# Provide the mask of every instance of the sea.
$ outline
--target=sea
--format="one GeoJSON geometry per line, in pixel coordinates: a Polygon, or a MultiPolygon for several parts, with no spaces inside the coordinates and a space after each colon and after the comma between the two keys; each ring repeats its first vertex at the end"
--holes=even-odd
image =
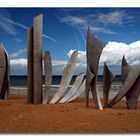
{"type": "MultiPolygon", "coordinates": [[[[10,80],[11,86],[18,87],[27,87],[27,76],[10,76],[10,80]]],[[[62,76],[60,75],[54,75],[56,76],[52,76],[52,85],[59,85],[61,81],[62,76]]],[[[72,85],[76,77],[77,76],[73,76],[71,81],[70,84],[71,85],[72,85]]],[[[45,82],[45,76],[42,77],[43,81],[43,85],[45,82]]]]}
{"type": "MultiPolygon", "coordinates": [[[[23,75],[18,76],[16,75],[17,76],[13,75],[15,76],[10,76],[10,85],[13,87],[27,87],[27,76],[23,75]]],[[[60,75],[55,75],[53,76],[52,77],[52,85],[59,85],[61,81],[62,76],[60,75]]],[[[121,76],[120,75],[116,75],[113,81],[114,84],[120,83],[121,81],[121,76]]],[[[98,83],[100,84],[103,80],[103,76],[101,75],[99,75],[98,78],[98,83]]],[[[77,76],[78,75],[74,75],[71,80],[70,84],[71,86],[74,82],[77,76]]],[[[45,76],[42,77],[43,81],[43,85],[45,81],[45,76]]]]}
{"type": "MultiPolygon", "coordinates": [[[[27,94],[27,76],[25,75],[14,75],[10,76],[10,93],[14,94],[18,94],[22,95],[23,94],[27,94]]],[[[53,76],[52,77],[52,84],[51,89],[50,96],[53,96],[56,92],[58,88],[61,81],[62,76],[60,75],[55,75],[53,76]]],[[[112,80],[112,85],[117,85],[115,86],[121,85],[121,77],[120,75],[116,75],[113,81],[112,80]]],[[[102,86],[103,82],[103,77],[104,76],[100,75],[98,77],[98,86],[102,86]]],[[[69,90],[72,85],[74,82],[77,76],[78,75],[74,75],[72,78],[67,90],[69,90]]],[[[45,76],[42,77],[43,81],[43,86],[45,82],[45,76]]]]}

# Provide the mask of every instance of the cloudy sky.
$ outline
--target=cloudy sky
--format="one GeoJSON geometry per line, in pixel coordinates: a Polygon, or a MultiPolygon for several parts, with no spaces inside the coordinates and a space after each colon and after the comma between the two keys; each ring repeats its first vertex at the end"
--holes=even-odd
{"type": "Polygon", "coordinates": [[[86,71],[86,35],[87,27],[89,24],[95,37],[105,42],[106,46],[103,50],[100,61],[99,70],[99,74],[102,74],[103,63],[106,62],[109,67],[113,73],[119,75],[120,73],[120,68],[121,60],[124,53],[128,62],[132,67],[140,63],[140,9],[134,8],[71,8],[8,8],[10,9],[0,8],[0,42],[2,42],[8,53],[10,58],[11,75],[27,75],[27,32],[28,28],[32,26],[33,22],[33,17],[43,12],[43,51],[50,51],[51,56],[53,65],[53,75],[61,74],[70,56],[74,50],[78,50],[78,59],[74,73],[74,74],[78,74],[86,71]]]}

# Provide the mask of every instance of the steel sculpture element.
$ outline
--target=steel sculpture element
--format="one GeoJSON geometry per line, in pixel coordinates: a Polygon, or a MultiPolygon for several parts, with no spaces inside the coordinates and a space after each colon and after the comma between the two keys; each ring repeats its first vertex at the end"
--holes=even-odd
{"type": "MultiPolygon", "coordinates": [[[[121,66],[121,71],[122,83],[124,86],[124,83],[127,77],[129,72],[131,69],[125,58],[124,54],[123,56],[121,66]]],[[[125,95],[126,97],[126,101],[127,99],[127,95],[125,95]]],[[[127,104],[127,106],[128,106],[128,105],[127,104]]]]}
{"type": "Polygon", "coordinates": [[[33,28],[30,28],[28,31],[28,103],[41,104],[42,102],[42,39],[43,21],[43,15],[41,14],[34,18],[33,28]]]}
{"type": "MultiPolygon", "coordinates": [[[[99,106],[99,110],[103,110],[103,107],[101,101],[100,96],[101,95],[97,94],[97,101],[99,106]]],[[[97,93],[100,93],[98,91],[98,87],[97,89],[97,93]]]]}
{"type": "Polygon", "coordinates": [[[131,68],[130,67],[126,60],[124,55],[123,55],[121,67],[121,73],[122,79],[122,83],[123,85],[125,81],[131,68]]]}
{"type": "Polygon", "coordinates": [[[118,102],[125,96],[127,96],[127,104],[129,109],[136,109],[137,107],[138,98],[140,93],[140,85],[139,87],[140,83],[140,65],[138,65],[138,66],[131,70],[130,71],[127,77],[123,86],[116,96],[114,98],[109,104],[109,107],[112,107],[113,106],[118,102]]]}
{"type": "Polygon", "coordinates": [[[48,95],[51,87],[52,79],[52,65],[50,53],[47,51],[46,53],[45,51],[44,60],[44,64],[45,78],[45,86],[43,98],[43,104],[47,104],[48,102],[48,95]]]}
{"type": "Polygon", "coordinates": [[[35,17],[34,20],[33,36],[34,40],[33,42],[34,48],[34,104],[42,103],[42,39],[43,23],[43,16],[42,14],[40,15],[35,17]]]}
{"type": "Polygon", "coordinates": [[[5,49],[1,43],[0,46],[0,99],[6,99],[4,98],[8,97],[9,93],[9,81],[10,83],[9,76],[9,62],[8,55],[5,49]]]}
{"type": "Polygon", "coordinates": [[[60,103],[64,103],[75,94],[77,90],[80,86],[82,82],[84,77],[84,73],[81,74],[77,76],[75,81],[71,88],[66,94],[59,102],[60,103]]]}
{"type": "Polygon", "coordinates": [[[85,80],[84,80],[81,85],[77,90],[75,93],[75,94],[72,95],[65,103],[71,102],[72,101],[78,97],[82,94],[86,93],[85,92],[85,80]]]}
{"type": "Polygon", "coordinates": [[[104,63],[103,78],[103,94],[104,108],[107,108],[108,106],[108,99],[110,87],[112,83],[113,78],[114,80],[114,75],[112,73],[108,68],[106,64],[107,63],[104,63]]]}
{"type": "Polygon", "coordinates": [[[4,87],[8,87],[4,90],[6,90],[5,99],[9,99],[10,87],[10,61],[8,55],[8,54],[5,48],[3,46],[4,52],[5,50],[6,62],[7,70],[6,83],[7,86],[4,87]]]}
{"type": "Polygon", "coordinates": [[[28,103],[32,103],[33,105],[34,101],[34,88],[33,90],[34,86],[34,82],[33,81],[34,75],[33,60],[34,60],[33,55],[33,48],[34,50],[33,45],[33,28],[30,28],[28,31],[28,52],[27,50],[28,54],[28,88],[27,101],[28,103]]]}
{"type": "Polygon", "coordinates": [[[63,74],[59,88],[55,95],[50,102],[50,104],[54,104],[58,102],[63,95],[69,84],[73,75],[74,66],[75,66],[78,54],[77,50],[76,52],[75,50],[71,56],[70,60],[67,64],[67,65],[64,70],[63,73],[63,74]]]}
{"type": "Polygon", "coordinates": [[[97,96],[96,85],[98,73],[98,67],[100,56],[104,47],[104,43],[96,39],[92,34],[90,30],[90,28],[88,28],[87,37],[87,46],[86,44],[87,52],[87,63],[86,80],[86,85],[85,89],[87,90],[85,90],[86,96],[86,107],[88,107],[89,95],[89,91],[91,90],[93,98],[95,102],[96,108],[99,108],[99,104],[97,96]]]}

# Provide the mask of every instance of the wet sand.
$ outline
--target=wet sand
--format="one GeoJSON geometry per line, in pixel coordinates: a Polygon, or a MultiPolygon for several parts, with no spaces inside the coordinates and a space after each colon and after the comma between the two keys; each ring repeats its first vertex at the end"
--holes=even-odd
{"type": "Polygon", "coordinates": [[[138,104],[138,110],[129,110],[127,109],[124,101],[119,102],[114,108],[110,109],[105,109],[101,111],[96,109],[95,108],[92,100],[90,100],[90,107],[85,109],[85,102],[83,98],[79,98],[72,102],[67,104],[43,105],[30,105],[26,103],[26,95],[10,95],[10,100],[0,100],[0,132],[3,133],[101,133],[136,133],[140,133],[140,101],[138,104]]]}

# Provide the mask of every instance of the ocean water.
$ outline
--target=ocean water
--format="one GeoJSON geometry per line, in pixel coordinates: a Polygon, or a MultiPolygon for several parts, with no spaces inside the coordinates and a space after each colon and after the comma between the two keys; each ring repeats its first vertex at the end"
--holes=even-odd
{"type": "MultiPolygon", "coordinates": [[[[13,87],[27,87],[27,76],[10,76],[10,85],[13,87]]],[[[52,85],[59,85],[61,81],[62,76],[58,75],[56,75],[52,77],[52,85]]],[[[113,83],[116,84],[117,84],[121,82],[121,77],[122,76],[118,75],[114,78],[113,83]]],[[[99,84],[102,83],[103,77],[104,76],[100,75],[98,77],[98,82],[99,84]]],[[[73,76],[71,81],[70,84],[71,86],[73,84],[76,78],[76,76],[73,76]]],[[[42,79],[43,77],[43,85],[45,81],[45,78],[43,75],[42,79]]]]}
{"type": "MultiPolygon", "coordinates": [[[[27,76],[10,76],[10,93],[15,94],[23,95],[27,95],[27,76]]],[[[49,95],[50,96],[54,96],[54,95],[57,91],[60,83],[61,81],[62,76],[58,75],[56,77],[56,75],[52,77],[52,82],[51,89],[49,95]]],[[[116,92],[117,94],[118,89],[120,89],[121,85],[121,76],[116,76],[115,79],[114,79],[112,84],[114,88],[113,87],[113,92],[116,90],[115,94],[116,92]],[[115,90],[114,89],[115,87],[115,90]]],[[[101,94],[102,92],[102,86],[103,76],[98,76],[98,81],[97,85],[100,92],[101,94]]],[[[69,90],[71,86],[74,82],[76,78],[76,76],[73,76],[69,86],[67,89],[67,91],[69,90]]],[[[43,86],[44,84],[45,78],[43,75],[42,79],[43,77],[43,86]]],[[[44,88],[43,89],[44,91],[44,88]]]]}

